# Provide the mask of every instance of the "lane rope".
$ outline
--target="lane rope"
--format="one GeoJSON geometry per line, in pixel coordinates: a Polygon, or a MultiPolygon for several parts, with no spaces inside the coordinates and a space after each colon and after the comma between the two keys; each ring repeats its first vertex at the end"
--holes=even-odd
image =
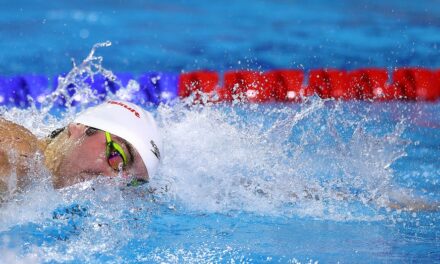
{"type": "MultiPolygon", "coordinates": [[[[316,95],[322,98],[332,98],[338,100],[362,100],[379,101],[400,100],[435,101],[440,99],[440,70],[412,67],[394,69],[391,73],[385,68],[365,68],[348,71],[339,69],[314,69],[306,72],[298,69],[282,69],[263,72],[248,70],[227,71],[222,76],[215,71],[197,71],[179,74],[156,72],[147,73],[137,76],[127,73],[115,74],[122,85],[127,86],[130,80],[136,80],[139,86],[121,91],[116,83],[101,76],[95,76],[94,81],[86,80],[87,84],[102,98],[109,92],[123,96],[132,97],[127,99],[143,103],[148,102],[155,104],[163,103],[192,96],[195,101],[230,102],[235,99],[244,99],[250,102],[260,103],[271,102],[300,102],[309,96],[316,95]]],[[[29,107],[29,98],[32,98],[37,105],[57,87],[57,77],[53,78],[40,75],[23,75],[8,77],[0,77],[0,105],[29,107]]],[[[66,92],[70,96],[74,96],[75,89],[69,86],[66,92]]],[[[59,104],[64,105],[65,101],[61,95],[59,104]]],[[[80,95],[76,101],[81,102],[80,95]]]]}

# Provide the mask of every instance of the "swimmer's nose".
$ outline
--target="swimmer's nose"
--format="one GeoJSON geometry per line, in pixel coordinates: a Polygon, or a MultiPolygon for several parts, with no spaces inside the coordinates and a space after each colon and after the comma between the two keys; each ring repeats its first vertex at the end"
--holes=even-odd
{"type": "Polygon", "coordinates": [[[84,125],[76,123],[72,123],[67,126],[68,136],[74,138],[78,138],[82,137],[86,128],[84,125]]]}

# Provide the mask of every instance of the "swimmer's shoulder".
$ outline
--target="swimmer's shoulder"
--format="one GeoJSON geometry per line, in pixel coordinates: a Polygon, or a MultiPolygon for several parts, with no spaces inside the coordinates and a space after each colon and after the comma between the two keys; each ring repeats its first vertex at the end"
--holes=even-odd
{"type": "Polygon", "coordinates": [[[40,143],[37,137],[30,132],[29,130],[22,126],[13,122],[0,117],[0,148],[3,150],[13,149],[21,155],[23,155],[28,152],[33,153],[41,148],[40,143]]]}
{"type": "Polygon", "coordinates": [[[11,175],[17,178],[12,183],[19,188],[24,186],[30,181],[26,175],[29,175],[30,165],[35,159],[37,153],[42,152],[41,145],[37,137],[24,127],[20,125],[0,117],[0,182],[0,194],[5,191],[5,184],[11,185],[11,175]]]}

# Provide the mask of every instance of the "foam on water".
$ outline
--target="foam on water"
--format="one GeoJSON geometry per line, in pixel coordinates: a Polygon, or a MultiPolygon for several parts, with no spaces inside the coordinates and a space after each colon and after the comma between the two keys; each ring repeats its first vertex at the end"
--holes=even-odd
{"type": "Polygon", "coordinates": [[[266,214],[283,214],[300,213],[322,217],[338,218],[341,212],[346,220],[346,203],[360,202],[369,207],[387,206],[390,188],[396,188],[392,184],[392,171],[389,166],[393,161],[405,154],[404,150],[407,143],[399,138],[405,126],[400,123],[388,134],[378,137],[365,132],[366,121],[354,121],[354,129],[347,139],[343,139],[335,127],[339,125],[337,119],[344,118],[336,114],[319,99],[313,99],[297,107],[285,106],[242,106],[231,109],[224,109],[230,106],[202,107],[198,109],[160,107],[158,112],[164,131],[166,140],[163,165],[160,171],[159,179],[167,183],[169,194],[189,208],[202,211],[221,212],[232,210],[241,210],[266,214]],[[333,205],[343,204],[343,212],[334,211],[333,205]],[[332,213],[327,212],[332,207],[332,213]]]}
{"type": "MultiPolygon", "coordinates": [[[[35,181],[34,185],[4,204],[0,210],[0,232],[9,239],[0,247],[18,248],[24,262],[36,256],[42,261],[93,261],[99,253],[116,260],[120,257],[121,248],[128,247],[133,239],[148,239],[150,217],[162,210],[174,210],[192,213],[247,213],[266,216],[303,217],[341,221],[353,220],[374,221],[395,217],[390,205],[398,206],[402,197],[410,201],[414,199],[413,190],[401,187],[395,182],[392,167],[393,162],[406,154],[405,149],[411,142],[401,138],[406,126],[404,118],[399,118],[388,126],[380,125],[381,114],[370,113],[375,106],[368,103],[343,103],[311,98],[302,103],[294,105],[253,105],[237,101],[232,105],[193,105],[187,101],[170,105],[162,105],[154,112],[164,136],[163,161],[158,173],[146,187],[127,188],[117,179],[103,178],[83,183],[61,190],[54,190],[50,184],[50,175],[42,168],[35,168],[35,181]],[[19,229],[34,224],[39,227],[37,234],[29,235],[19,229]],[[38,247],[20,246],[22,242],[32,240],[38,247]]],[[[95,47],[87,58],[60,81],[59,87],[41,108],[19,109],[1,109],[3,117],[23,125],[42,138],[55,128],[68,124],[79,110],[99,99],[84,80],[97,74],[114,79],[113,74],[101,66],[102,58],[94,56],[95,47]],[[64,95],[68,110],[54,116],[55,102],[60,94],[64,95]],[[73,106],[74,97],[65,92],[73,84],[85,104],[73,106]]],[[[223,254],[209,252],[163,251],[158,254],[152,253],[140,260],[161,261],[161,256],[170,256],[166,261],[173,262],[172,258],[193,260],[209,258],[213,253],[215,257],[232,256],[240,252],[226,250],[223,254]]],[[[110,94],[109,98],[128,99],[137,86],[132,81],[129,87],[122,87],[118,95],[110,94]]],[[[2,249],[6,255],[15,254],[16,250],[2,249]]]]}

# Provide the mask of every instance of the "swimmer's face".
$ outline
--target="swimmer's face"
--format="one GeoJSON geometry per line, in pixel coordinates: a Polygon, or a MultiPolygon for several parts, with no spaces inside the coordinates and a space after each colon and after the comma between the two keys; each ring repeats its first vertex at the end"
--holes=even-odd
{"type": "MultiPolygon", "coordinates": [[[[85,126],[80,124],[70,124],[67,128],[66,139],[63,145],[65,145],[60,158],[60,163],[54,181],[55,188],[62,188],[83,181],[90,180],[99,176],[106,176],[113,177],[118,176],[119,171],[112,168],[108,162],[106,154],[106,141],[105,134],[102,130],[89,129],[85,126]]],[[[139,179],[144,180],[148,180],[148,174],[145,166],[139,154],[136,149],[123,139],[114,135],[111,136],[113,141],[121,146],[127,157],[127,164],[123,167],[122,172],[123,177],[139,179]]]]}

